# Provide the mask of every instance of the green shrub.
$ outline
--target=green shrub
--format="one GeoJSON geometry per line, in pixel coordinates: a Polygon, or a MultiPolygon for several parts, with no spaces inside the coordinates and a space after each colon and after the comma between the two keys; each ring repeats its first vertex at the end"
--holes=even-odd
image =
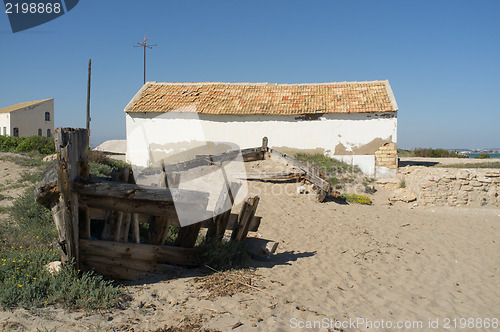
{"type": "Polygon", "coordinates": [[[36,307],[57,303],[61,303],[68,308],[79,308],[87,310],[105,309],[118,306],[120,299],[120,290],[108,281],[105,281],[102,277],[91,272],[82,273],[76,270],[72,264],[64,266],[59,273],[51,276],[43,266],[59,258],[59,251],[51,249],[20,248],[16,247],[0,251],[0,281],[3,285],[0,289],[0,306],[4,308],[23,307],[27,308],[36,307]]]}
{"type": "Polygon", "coordinates": [[[55,153],[55,145],[53,137],[32,136],[23,138],[20,143],[16,148],[16,152],[27,152],[36,151],[42,154],[46,155],[55,153]]]}
{"type": "Polygon", "coordinates": [[[250,258],[250,256],[247,251],[245,242],[228,241],[224,240],[220,241],[209,239],[205,239],[199,246],[202,252],[201,257],[201,264],[204,266],[208,266],[219,271],[223,271],[246,266],[250,258]]]}
{"type": "Polygon", "coordinates": [[[414,157],[436,158],[468,158],[468,156],[464,154],[459,153],[456,151],[450,151],[443,149],[421,148],[415,148],[412,153],[414,157]]]}
{"type": "Polygon", "coordinates": [[[55,149],[54,138],[52,137],[49,138],[40,136],[20,137],[0,136],[0,151],[5,152],[30,152],[35,151],[39,153],[44,155],[51,154],[55,153],[55,149]]]}
{"type": "Polygon", "coordinates": [[[486,153],[482,153],[478,156],[474,157],[476,159],[488,159],[492,157],[488,154],[486,153]]]}
{"type": "Polygon", "coordinates": [[[18,137],[4,136],[0,136],[0,151],[5,152],[13,152],[21,142],[22,138],[18,137]]]}
{"type": "Polygon", "coordinates": [[[89,162],[89,173],[96,176],[103,177],[107,177],[111,176],[111,174],[114,168],[106,164],[99,163],[93,162],[89,162]]]}

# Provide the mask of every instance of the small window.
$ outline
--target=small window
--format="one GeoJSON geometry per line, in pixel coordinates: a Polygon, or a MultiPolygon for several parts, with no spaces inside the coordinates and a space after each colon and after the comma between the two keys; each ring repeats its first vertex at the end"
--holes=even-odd
{"type": "Polygon", "coordinates": [[[38,136],[42,136],[42,129],[38,129],[38,136]]]}
{"type": "Polygon", "coordinates": [[[49,129],[48,128],[46,133],[47,135],[45,136],[50,137],[51,137],[51,130],[49,129]]]}
{"type": "Polygon", "coordinates": [[[50,112],[45,112],[45,121],[50,121],[50,112]]]}
{"type": "Polygon", "coordinates": [[[13,136],[15,137],[19,137],[19,130],[16,126],[14,129],[13,127],[13,136]]]}
{"type": "Polygon", "coordinates": [[[2,131],[3,136],[6,136],[7,134],[7,127],[3,127],[3,133],[2,131]]]}

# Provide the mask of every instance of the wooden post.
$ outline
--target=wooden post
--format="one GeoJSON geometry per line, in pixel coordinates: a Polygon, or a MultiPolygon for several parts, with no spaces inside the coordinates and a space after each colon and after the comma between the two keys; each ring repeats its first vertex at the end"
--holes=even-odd
{"type": "MultiPolygon", "coordinates": [[[[87,94],[87,121],[86,126],[88,137],[90,136],[90,124],[91,120],[90,113],[90,103],[91,83],[91,59],[89,59],[88,68],[88,75],[87,94]]],[[[90,139],[88,139],[88,144],[90,144],[90,139]]],[[[90,145],[86,146],[89,147],[90,147],[90,145]]]]}
{"type": "Polygon", "coordinates": [[[131,233],[131,241],[134,243],[140,243],[139,224],[139,215],[136,213],[132,213],[131,233]]]}
{"type": "Polygon", "coordinates": [[[71,191],[73,182],[78,178],[88,178],[89,174],[88,164],[86,150],[88,146],[88,131],[84,129],[62,128],[56,128],[54,137],[57,154],[58,170],[58,186],[61,196],[60,205],[60,209],[62,220],[64,227],[60,232],[65,234],[63,240],[67,256],[69,260],[74,259],[77,267],[79,266],[79,252],[78,248],[79,234],[79,217],[80,213],[78,203],[78,194],[71,191]]]}
{"type": "Polygon", "coordinates": [[[247,236],[250,224],[255,214],[260,198],[257,196],[253,197],[249,197],[244,203],[239,216],[238,222],[233,231],[231,236],[231,240],[236,241],[240,241],[245,240],[246,236],[247,236]]]}
{"type": "Polygon", "coordinates": [[[262,144],[262,149],[265,153],[268,149],[268,139],[267,137],[263,137],[262,144]]]}
{"type": "Polygon", "coordinates": [[[200,229],[201,229],[202,222],[197,223],[182,227],[179,229],[179,233],[175,243],[175,245],[186,248],[193,248],[196,243],[200,229]]]}

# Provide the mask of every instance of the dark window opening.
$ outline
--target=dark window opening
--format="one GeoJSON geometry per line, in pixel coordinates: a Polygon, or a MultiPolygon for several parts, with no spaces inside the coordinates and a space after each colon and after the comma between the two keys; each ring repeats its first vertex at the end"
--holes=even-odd
{"type": "Polygon", "coordinates": [[[45,112],[45,121],[50,121],[50,113],[49,112],[45,112]]]}
{"type": "Polygon", "coordinates": [[[42,136],[42,129],[38,129],[38,136],[42,136]]]}
{"type": "Polygon", "coordinates": [[[19,137],[19,130],[16,126],[14,129],[13,127],[13,136],[15,137],[19,137]]]}
{"type": "Polygon", "coordinates": [[[47,137],[51,137],[51,130],[49,129],[47,129],[47,137]]]}

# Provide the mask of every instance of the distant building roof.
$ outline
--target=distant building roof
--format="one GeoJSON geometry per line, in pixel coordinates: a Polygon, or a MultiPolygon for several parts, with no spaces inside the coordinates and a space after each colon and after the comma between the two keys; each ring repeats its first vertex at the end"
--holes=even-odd
{"type": "Polygon", "coordinates": [[[318,113],[357,113],[396,112],[398,108],[388,80],[383,81],[298,84],[256,83],[223,83],[219,82],[181,83],[167,83],[147,82],[125,108],[125,112],[152,112],[161,113],[168,112],[185,107],[196,107],[196,112],[204,114],[251,114],[288,115],[318,113]]]}
{"type": "Polygon", "coordinates": [[[20,103],[0,109],[0,113],[9,113],[16,110],[31,106],[41,103],[45,101],[52,100],[50,99],[43,99],[45,100],[41,100],[26,102],[20,103]]]}

